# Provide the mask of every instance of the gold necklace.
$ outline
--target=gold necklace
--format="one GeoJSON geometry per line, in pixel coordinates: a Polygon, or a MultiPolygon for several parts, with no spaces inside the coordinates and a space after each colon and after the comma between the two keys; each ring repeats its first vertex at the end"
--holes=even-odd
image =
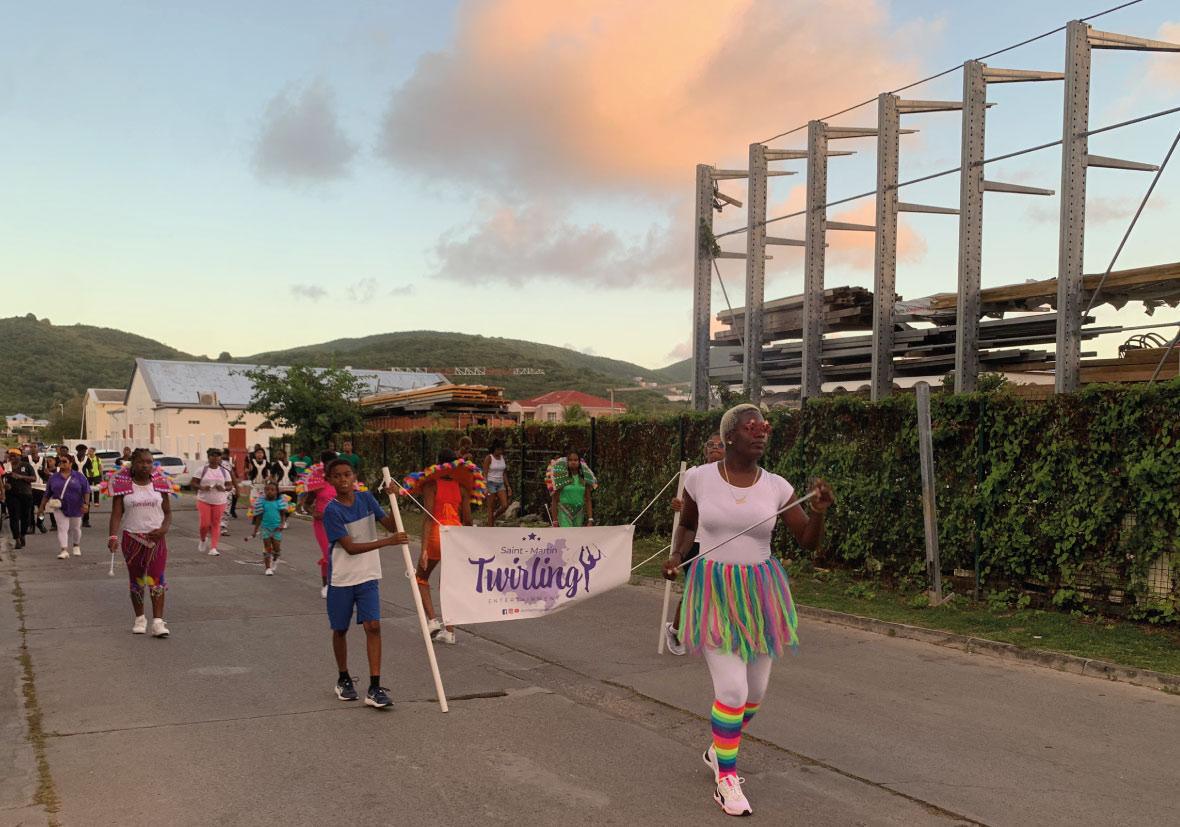
{"type": "MultiPolygon", "coordinates": [[[[720,463],[722,473],[728,487],[729,492],[736,505],[741,505],[746,503],[748,497],[748,493],[740,497],[734,494],[733,489],[738,487],[731,483],[725,466],[724,459],[720,463]]],[[[754,487],[760,478],[762,468],[758,468],[756,474],[754,482],[749,487],[744,490],[748,491],[754,487]]]]}

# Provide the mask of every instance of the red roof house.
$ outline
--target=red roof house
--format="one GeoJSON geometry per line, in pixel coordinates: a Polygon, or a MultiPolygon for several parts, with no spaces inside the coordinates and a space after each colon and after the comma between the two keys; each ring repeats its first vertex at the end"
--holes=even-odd
{"type": "Polygon", "coordinates": [[[550,392],[534,398],[511,403],[509,409],[519,414],[522,420],[529,420],[559,422],[564,420],[566,408],[577,403],[590,417],[602,417],[626,413],[626,406],[622,403],[574,390],[562,390],[550,392]]]}

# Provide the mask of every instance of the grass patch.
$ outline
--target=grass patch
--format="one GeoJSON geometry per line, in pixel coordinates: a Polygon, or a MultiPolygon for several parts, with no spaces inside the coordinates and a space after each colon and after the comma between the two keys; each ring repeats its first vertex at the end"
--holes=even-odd
{"type": "Polygon", "coordinates": [[[55,816],[61,807],[48,765],[42,714],[36,693],[33,664],[27,643],[27,628],[25,624],[24,593],[19,581],[13,557],[10,561],[13,580],[12,596],[19,623],[19,632],[21,639],[19,661],[22,672],[22,692],[26,713],[27,739],[33,748],[38,778],[34,802],[44,807],[48,815],[48,822],[53,827],[59,824],[55,816]]]}
{"type": "Polygon", "coordinates": [[[857,580],[839,572],[805,569],[795,565],[790,570],[793,596],[800,604],[1013,644],[1024,648],[1050,651],[1172,674],[1180,674],[1180,631],[1143,625],[1104,617],[1015,607],[996,603],[974,603],[961,596],[942,606],[930,608],[923,594],[893,590],[880,583],[857,580]]]}

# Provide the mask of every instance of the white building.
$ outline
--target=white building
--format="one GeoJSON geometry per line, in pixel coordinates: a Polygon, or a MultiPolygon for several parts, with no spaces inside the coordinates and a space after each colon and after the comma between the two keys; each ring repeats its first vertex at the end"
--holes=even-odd
{"type": "Polygon", "coordinates": [[[23,435],[34,436],[49,425],[49,420],[30,417],[22,413],[18,413],[6,417],[6,436],[23,435]]]}
{"type": "Polygon", "coordinates": [[[98,444],[99,441],[112,439],[116,436],[111,419],[112,412],[123,410],[126,391],[122,389],[88,388],[83,401],[83,442],[98,444]]]}
{"type": "MultiPolygon", "coordinates": [[[[278,427],[261,415],[245,411],[254,394],[254,386],[245,373],[261,366],[235,363],[152,360],[139,358],[120,406],[107,410],[108,423],[105,434],[91,440],[103,448],[121,449],[125,445],[158,448],[167,454],[198,460],[209,446],[245,449],[259,443],[268,447],[270,437],[290,434],[290,429],[278,427]]],[[[416,372],[347,369],[365,384],[364,395],[434,385],[446,379],[438,374],[416,372]]],[[[272,370],[285,371],[286,367],[278,366],[272,370]]]]}

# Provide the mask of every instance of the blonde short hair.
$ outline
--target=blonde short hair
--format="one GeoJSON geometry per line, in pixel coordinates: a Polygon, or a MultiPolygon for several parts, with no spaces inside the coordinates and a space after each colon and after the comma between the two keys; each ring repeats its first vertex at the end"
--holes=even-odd
{"type": "Polygon", "coordinates": [[[743,414],[752,411],[761,415],[761,411],[758,406],[750,403],[743,403],[735,406],[726,411],[722,418],[720,426],[720,431],[723,441],[729,442],[728,437],[737,429],[739,421],[743,414]]]}

